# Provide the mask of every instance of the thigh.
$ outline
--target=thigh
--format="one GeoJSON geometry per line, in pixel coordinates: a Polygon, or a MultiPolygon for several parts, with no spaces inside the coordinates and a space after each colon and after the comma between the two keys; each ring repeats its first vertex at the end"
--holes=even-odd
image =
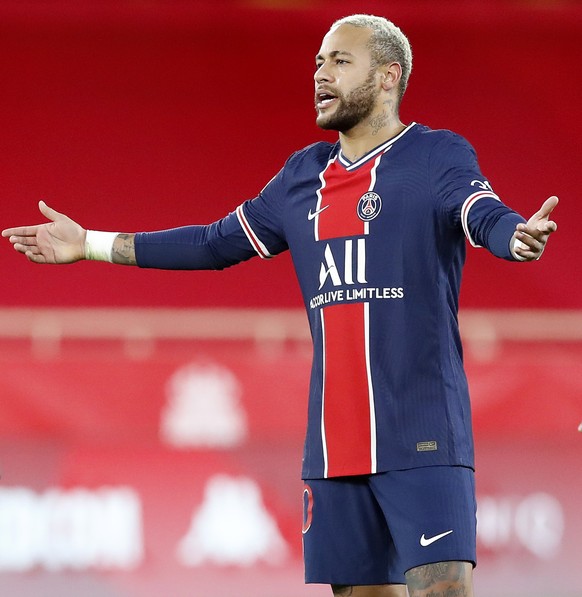
{"type": "Polygon", "coordinates": [[[303,537],[306,583],[319,583],[356,588],[360,585],[380,585],[405,582],[404,574],[390,575],[391,562],[397,557],[392,539],[382,511],[369,487],[367,477],[347,477],[343,478],[307,480],[304,492],[304,522],[303,537]]]}
{"type": "Polygon", "coordinates": [[[396,549],[401,557],[402,572],[427,564],[449,561],[465,561],[475,565],[476,561],[476,504],[473,470],[465,467],[437,466],[385,473],[370,477],[370,484],[378,501],[384,512],[396,549]]]}

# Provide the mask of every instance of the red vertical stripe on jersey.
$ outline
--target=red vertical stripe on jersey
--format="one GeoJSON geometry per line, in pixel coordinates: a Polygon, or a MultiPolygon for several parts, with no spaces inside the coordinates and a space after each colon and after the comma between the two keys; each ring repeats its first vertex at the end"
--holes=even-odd
{"type": "Polygon", "coordinates": [[[371,182],[371,172],[376,160],[370,160],[355,171],[348,171],[337,161],[330,165],[324,174],[325,186],[321,191],[321,200],[320,209],[325,208],[319,215],[316,224],[319,228],[319,240],[364,234],[364,222],[357,216],[357,208],[359,200],[370,188],[371,182]]]}
{"type": "Polygon", "coordinates": [[[366,339],[363,303],[355,303],[347,305],[338,305],[325,308],[323,314],[325,330],[325,357],[324,402],[323,420],[327,455],[327,477],[348,475],[353,474],[356,469],[361,473],[370,472],[372,467],[371,444],[371,418],[366,359],[366,339]]]}
{"type": "MultiPolygon", "coordinates": [[[[325,454],[325,475],[331,477],[375,472],[375,416],[371,402],[373,394],[367,361],[366,305],[362,303],[351,303],[323,307],[322,323],[324,327],[323,366],[324,375],[323,386],[322,437],[325,454]]],[[[315,222],[317,239],[321,242],[334,238],[357,237],[346,249],[354,261],[342,260],[343,284],[348,287],[362,281],[358,279],[358,259],[365,254],[365,248],[359,248],[358,242],[367,235],[369,226],[358,217],[357,209],[360,198],[374,187],[375,178],[372,171],[378,166],[379,158],[369,160],[354,170],[347,170],[338,160],[330,164],[322,175],[321,199],[318,203],[318,216],[315,222]]]]}

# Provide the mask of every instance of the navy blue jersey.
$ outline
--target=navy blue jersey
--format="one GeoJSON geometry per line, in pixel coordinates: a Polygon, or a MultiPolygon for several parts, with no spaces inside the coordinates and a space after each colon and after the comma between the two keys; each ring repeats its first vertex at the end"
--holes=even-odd
{"type": "MultiPolygon", "coordinates": [[[[290,249],[307,311],[314,346],[303,469],[304,479],[363,474],[435,465],[474,466],[469,394],[463,364],[457,317],[459,291],[467,238],[473,246],[495,246],[495,253],[510,260],[509,243],[516,222],[524,220],[500,201],[480,171],[473,149],[464,139],[449,131],[435,131],[415,123],[353,164],[343,155],[339,144],[317,143],[294,154],[255,199],[243,203],[232,215],[210,226],[183,229],[201,241],[183,241],[190,253],[183,267],[223,267],[258,254],[265,259],[290,249]]],[[[136,239],[137,264],[148,266],[147,244],[159,241],[140,234],[136,239]]]]}

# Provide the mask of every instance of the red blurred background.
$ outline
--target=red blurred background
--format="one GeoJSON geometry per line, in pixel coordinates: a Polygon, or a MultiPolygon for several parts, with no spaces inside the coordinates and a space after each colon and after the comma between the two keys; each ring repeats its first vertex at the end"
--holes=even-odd
{"type": "MultiPolygon", "coordinates": [[[[2,162],[2,227],[38,221],[37,203],[40,198],[91,228],[121,231],[148,230],[216,220],[259,191],[292,152],[323,136],[314,123],[312,78],[315,52],[332,19],[357,10],[379,10],[381,4],[360,2],[316,3],[316,9],[271,9],[243,7],[234,2],[131,2],[59,2],[51,11],[45,3],[0,4],[2,97],[0,154],[2,162]]],[[[525,307],[580,308],[582,300],[577,276],[567,250],[581,212],[577,189],[580,150],[582,87],[578,75],[581,8],[506,2],[446,2],[442,9],[424,2],[393,2],[388,13],[410,37],[414,52],[414,70],[401,112],[404,122],[417,121],[435,128],[450,128],[463,135],[476,147],[483,170],[502,199],[529,217],[551,193],[563,199],[556,216],[562,229],[542,262],[525,268],[497,261],[471,250],[464,281],[463,304],[470,307],[525,307]]],[[[224,273],[177,273],[128,271],[86,263],[62,270],[25,265],[4,249],[0,254],[4,278],[0,304],[42,305],[300,306],[300,298],[287,255],[268,264],[248,263],[224,273]]]]}
{"type": "MultiPolygon", "coordinates": [[[[484,172],[501,198],[528,217],[553,193],[562,199],[554,215],[560,227],[541,262],[523,265],[498,261],[482,250],[469,249],[461,299],[467,364],[473,396],[480,486],[480,563],[475,579],[483,597],[580,597],[582,588],[576,569],[576,539],[582,531],[576,497],[581,492],[580,451],[582,324],[582,275],[571,247],[582,211],[576,191],[580,157],[582,87],[579,72],[582,9],[577,3],[508,1],[278,2],[63,1],[59,2],[4,2],[0,4],[0,153],[2,164],[0,228],[39,222],[39,198],[93,230],[137,231],[214,221],[260,190],[293,151],[330,134],[316,129],[312,104],[313,63],[321,38],[333,20],[356,11],[385,14],[411,38],[415,63],[401,118],[461,133],[475,146],[484,172]]],[[[299,468],[310,352],[299,293],[288,254],[267,263],[255,260],[224,272],[154,272],[86,262],[63,268],[30,265],[5,244],[0,249],[0,461],[3,471],[0,502],[0,579],[10,596],[243,595],[273,597],[329,594],[329,589],[301,586],[299,468]],[[228,519],[256,521],[268,543],[242,528],[238,552],[219,531],[213,507],[228,519]],[[88,528],[90,519],[125,530],[126,552],[118,551],[88,528]],[[225,427],[207,437],[188,417],[225,427]],[[208,413],[197,399],[202,394],[221,406],[208,413]],[[203,520],[223,543],[204,539],[203,520]],[[193,537],[186,552],[178,547],[191,530],[193,537]],[[115,525],[114,512],[135,526],[115,525]],[[232,501],[247,506],[229,511],[232,501]],[[78,556],[90,544],[94,552],[78,556]]]]}

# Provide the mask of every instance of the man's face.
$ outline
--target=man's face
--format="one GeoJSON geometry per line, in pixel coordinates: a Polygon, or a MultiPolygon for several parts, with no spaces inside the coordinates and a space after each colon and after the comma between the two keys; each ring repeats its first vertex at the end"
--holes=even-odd
{"type": "Polygon", "coordinates": [[[377,70],[372,68],[370,52],[367,45],[371,33],[368,29],[355,27],[350,25],[344,25],[332,30],[324,37],[321,48],[316,58],[317,70],[315,74],[315,106],[317,114],[316,122],[322,129],[337,130],[343,132],[350,130],[372,114],[377,104],[381,89],[377,79],[377,70]]]}

